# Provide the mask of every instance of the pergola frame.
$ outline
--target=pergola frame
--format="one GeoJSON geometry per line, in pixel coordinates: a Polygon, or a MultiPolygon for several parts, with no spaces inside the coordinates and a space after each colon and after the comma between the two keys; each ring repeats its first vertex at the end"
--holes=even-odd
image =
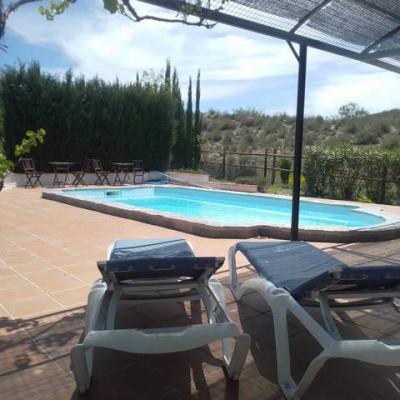
{"type": "MultiPolygon", "coordinates": [[[[295,141],[294,170],[292,206],[291,240],[298,240],[298,234],[300,199],[300,190],[304,121],[305,89],[306,80],[307,48],[310,47],[359,61],[390,71],[400,74],[400,35],[399,39],[399,47],[380,50],[379,46],[386,41],[393,38],[400,33],[400,15],[368,0],[351,0],[354,2],[389,17],[392,21],[396,21],[397,26],[376,39],[362,50],[358,52],[323,41],[298,34],[298,30],[322,10],[336,0],[323,0],[305,15],[288,31],[232,15],[223,13],[219,10],[215,10],[203,7],[200,12],[205,19],[269,36],[287,41],[291,49],[299,63],[295,141]],[[399,66],[389,63],[386,59],[392,57],[397,57],[399,66]],[[299,47],[299,54],[294,48],[293,43],[297,43],[299,47]]],[[[180,12],[185,4],[184,0],[140,0],[140,1],[178,12],[180,12]]]]}

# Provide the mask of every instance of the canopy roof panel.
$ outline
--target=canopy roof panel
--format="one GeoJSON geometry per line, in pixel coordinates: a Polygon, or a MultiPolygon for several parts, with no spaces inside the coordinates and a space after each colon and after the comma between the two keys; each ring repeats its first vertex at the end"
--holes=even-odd
{"type": "MultiPolygon", "coordinates": [[[[220,0],[209,0],[204,2],[202,13],[208,20],[219,22],[290,41],[306,45],[378,66],[395,72],[400,73],[400,0],[231,0],[224,2],[220,0]]],[[[148,3],[174,10],[179,11],[185,2],[181,0],[140,0],[148,3]]],[[[187,0],[186,3],[195,3],[195,0],[187,0]]]]}

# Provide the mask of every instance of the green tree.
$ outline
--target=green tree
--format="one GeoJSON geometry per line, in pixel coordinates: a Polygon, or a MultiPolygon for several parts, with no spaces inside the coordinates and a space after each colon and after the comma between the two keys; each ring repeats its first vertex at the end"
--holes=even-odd
{"type": "Polygon", "coordinates": [[[193,151],[194,147],[193,126],[193,119],[192,96],[192,82],[191,77],[189,77],[188,96],[187,102],[186,117],[186,146],[185,157],[186,161],[185,163],[185,167],[189,168],[193,167],[194,156],[193,151]]]}
{"type": "Polygon", "coordinates": [[[177,169],[186,167],[185,157],[186,145],[185,115],[184,106],[182,99],[178,76],[176,68],[174,68],[172,83],[172,94],[175,104],[175,122],[176,126],[175,133],[175,141],[172,153],[172,166],[177,169]]]}
{"type": "Polygon", "coordinates": [[[130,161],[134,159],[143,159],[146,169],[167,169],[170,163],[175,129],[175,105],[170,91],[165,86],[163,81],[149,79],[145,82],[121,84],[117,81],[113,83],[107,83],[98,78],[87,80],[82,77],[73,78],[72,71],[67,71],[64,77],[42,72],[38,64],[34,63],[27,66],[22,64],[19,68],[8,67],[3,70],[0,80],[0,95],[4,110],[5,143],[4,148],[7,158],[15,161],[14,148],[23,139],[23,133],[30,129],[35,130],[42,128],[50,133],[41,147],[32,150],[32,155],[44,170],[49,169],[48,162],[55,159],[66,159],[80,163],[86,158],[100,158],[107,162],[114,161],[130,161]]]}
{"type": "Polygon", "coordinates": [[[171,86],[171,66],[170,59],[167,59],[166,63],[165,78],[165,83],[166,87],[170,88],[171,86]]]}
{"type": "Polygon", "coordinates": [[[201,94],[200,87],[200,70],[198,70],[197,78],[196,83],[196,94],[195,107],[194,130],[194,147],[193,151],[194,153],[194,157],[193,164],[194,168],[198,168],[200,161],[201,153],[200,140],[201,142],[202,120],[200,109],[200,98],[201,94]]]}
{"type": "Polygon", "coordinates": [[[361,108],[358,104],[352,102],[341,106],[338,111],[339,117],[343,119],[347,119],[360,118],[368,115],[369,114],[365,109],[361,108]]]}

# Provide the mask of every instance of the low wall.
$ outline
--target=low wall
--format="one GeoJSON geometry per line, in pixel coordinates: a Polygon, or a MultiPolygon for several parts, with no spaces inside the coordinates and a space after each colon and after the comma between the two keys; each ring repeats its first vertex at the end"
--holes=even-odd
{"type": "Polygon", "coordinates": [[[209,176],[208,174],[198,173],[189,173],[172,171],[168,171],[167,173],[173,181],[174,180],[190,183],[201,185],[207,185],[209,182],[209,176]]]}
{"type": "Polygon", "coordinates": [[[213,189],[225,190],[243,192],[251,193],[255,193],[258,192],[257,185],[244,184],[228,183],[213,182],[209,182],[207,186],[213,189]]]}
{"type": "MultiPolygon", "coordinates": [[[[10,173],[6,177],[4,183],[4,189],[7,189],[17,187],[24,187],[27,181],[25,174],[10,173]]],[[[54,177],[54,173],[43,173],[40,179],[43,186],[49,187],[53,186],[54,177]]],[[[87,185],[93,185],[97,179],[96,174],[92,173],[86,173],[83,179],[87,185]]],[[[115,173],[111,173],[107,176],[111,184],[113,184],[115,179],[115,173]]],[[[58,174],[58,179],[64,181],[65,178],[65,174],[58,174]]],[[[71,174],[69,174],[69,181],[71,184],[75,177],[71,174]]],[[[144,180],[148,180],[148,173],[145,173],[144,180]]],[[[123,173],[120,173],[120,178],[123,179],[124,175],[123,173]]],[[[131,181],[132,179],[132,174],[128,174],[131,181]]],[[[36,180],[32,179],[33,183],[36,180]]]]}

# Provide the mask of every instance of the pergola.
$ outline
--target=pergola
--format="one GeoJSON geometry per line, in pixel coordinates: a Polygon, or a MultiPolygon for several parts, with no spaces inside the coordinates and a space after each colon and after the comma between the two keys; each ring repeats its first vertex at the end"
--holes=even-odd
{"type": "MultiPolygon", "coordinates": [[[[400,74],[400,0],[229,0],[224,2],[220,0],[204,0],[200,15],[210,21],[214,21],[287,41],[299,64],[298,81],[294,163],[291,236],[292,240],[298,240],[298,232],[300,197],[300,187],[304,115],[305,88],[307,63],[307,48],[311,47],[366,63],[400,74]],[[294,48],[293,43],[299,44],[299,52],[294,48]]],[[[186,3],[196,3],[196,1],[170,0],[140,0],[145,2],[179,12],[186,3]]]]}

